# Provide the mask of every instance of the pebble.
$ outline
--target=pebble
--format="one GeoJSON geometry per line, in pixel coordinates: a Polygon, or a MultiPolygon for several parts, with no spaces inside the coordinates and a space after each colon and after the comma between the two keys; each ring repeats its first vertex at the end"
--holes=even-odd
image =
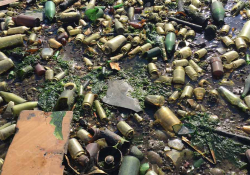
{"type": "Polygon", "coordinates": [[[174,140],[170,140],[168,143],[168,146],[177,150],[182,150],[184,146],[184,145],[180,139],[172,139],[174,140]]]}

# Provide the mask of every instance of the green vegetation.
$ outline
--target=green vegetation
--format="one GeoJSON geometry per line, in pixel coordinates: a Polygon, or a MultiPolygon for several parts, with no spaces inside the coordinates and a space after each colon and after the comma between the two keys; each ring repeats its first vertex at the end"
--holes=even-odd
{"type": "Polygon", "coordinates": [[[167,3],[167,7],[170,9],[176,9],[177,7],[177,3],[173,2],[172,2],[168,4],[167,3]]]}
{"type": "Polygon", "coordinates": [[[21,68],[29,65],[33,66],[37,63],[40,58],[40,54],[36,54],[34,55],[28,55],[24,57],[23,61],[16,66],[16,68],[17,70],[21,68]]]}
{"type": "Polygon", "coordinates": [[[68,69],[69,67],[69,61],[61,60],[63,59],[59,58],[55,61],[57,62],[57,66],[58,66],[64,70],[68,69]]]}
{"type": "Polygon", "coordinates": [[[109,5],[113,5],[114,4],[114,0],[103,0],[103,3],[109,5]]]}
{"type": "Polygon", "coordinates": [[[53,112],[50,117],[52,118],[50,122],[51,125],[55,126],[55,128],[54,135],[55,135],[57,139],[62,140],[63,140],[62,127],[62,122],[64,117],[66,113],[65,111],[60,111],[56,112],[53,112]]]}
{"type": "Polygon", "coordinates": [[[63,90],[63,86],[65,79],[60,80],[62,81],[56,82],[47,82],[39,89],[38,89],[40,93],[39,95],[38,104],[42,109],[43,110],[47,112],[52,111],[56,102],[60,95],[60,94],[63,90]]]}
{"type": "MultiPolygon", "coordinates": [[[[23,68],[29,65],[30,65],[33,67],[39,62],[41,61],[40,51],[37,52],[33,54],[34,53],[29,54],[27,51],[26,53],[23,47],[17,47],[13,49],[7,49],[2,51],[8,56],[10,56],[16,59],[13,59],[14,63],[15,61],[15,66],[14,70],[9,73],[8,78],[8,79],[12,79],[16,78],[16,76],[21,68],[23,68]],[[20,60],[22,61],[19,61],[20,60]]],[[[57,63],[56,64],[55,68],[57,69],[61,69],[66,70],[69,68],[69,61],[61,60],[63,59],[59,57],[56,59],[51,60],[57,63]]]]}
{"type": "Polygon", "coordinates": [[[145,107],[144,103],[146,95],[164,95],[162,96],[167,97],[170,95],[171,89],[166,84],[162,83],[153,83],[150,78],[150,76],[147,69],[147,65],[145,64],[139,63],[141,64],[138,64],[134,67],[128,70],[122,71],[120,71],[118,77],[120,77],[126,79],[130,85],[135,89],[133,90],[135,91],[131,92],[131,96],[138,99],[141,107],[144,109],[145,107]]]}
{"type": "Polygon", "coordinates": [[[20,72],[20,68],[21,69],[29,65],[34,66],[40,59],[40,53],[38,52],[34,54],[29,54],[25,52],[23,47],[18,47],[13,49],[3,50],[3,52],[8,56],[9,56],[19,59],[17,60],[12,60],[15,62],[15,66],[14,70],[9,73],[8,78],[9,79],[13,79],[17,77],[15,76],[18,76],[20,72]],[[18,60],[22,60],[21,62],[18,60]]]}
{"type": "Polygon", "coordinates": [[[39,106],[45,111],[52,111],[57,100],[62,92],[63,92],[65,82],[66,83],[71,82],[75,83],[78,88],[82,82],[82,79],[77,76],[71,75],[67,75],[66,77],[59,81],[46,82],[42,85],[40,89],[38,89],[40,93],[38,101],[39,106]]]}
{"type": "MultiPolygon", "coordinates": [[[[122,70],[118,73],[110,71],[107,71],[105,75],[103,75],[101,69],[94,70],[87,74],[81,78],[77,76],[68,75],[63,79],[58,82],[45,82],[42,88],[39,89],[40,93],[39,98],[39,106],[45,111],[52,111],[54,106],[56,102],[63,90],[63,85],[68,82],[75,82],[78,88],[85,80],[90,80],[91,92],[98,95],[98,99],[102,99],[106,94],[108,87],[108,79],[104,78],[109,76],[113,79],[123,79],[129,83],[135,90],[131,92],[131,96],[138,99],[142,108],[145,108],[144,102],[145,100],[145,96],[149,94],[152,95],[160,94],[164,96],[168,96],[170,91],[169,87],[164,84],[156,83],[156,84],[151,81],[148,73],[146,64],[137,64],[132,70],[128,69],[129,70],[122,70]]],[[[83,101],[83,97],[76,99],[75,107],[74,112],[74,118],[76,119],[85,114],[81,106],[83,101]]],[[[110,116],[112,111],[117,108],[103,103],[103,107],[106,112],[107,116],[110,116]]],[[[94,107],[93,110],[94,113],[94,107]]]]}
{"type": "Polygon", "coordinates": [[[20,59],[22,59],[25,55],[25,51],[24,47],[15,47],[17,48],[10,49],[6,49],[1,52],[5,53],[7,56],[11,56],[18,57],[20,59]]]}
{"type": "MultiPolygon", "coordinates": [[[[45,82],[44,84],[39,90],[40,93],[38,101],[39,106],[45,111],[52,111],[61,93],[62,93],[64,88],[64,84],[68,82],[72,82],[76,84],[78,88],[84,81],[85,81],[89,79],[91,80],[92,92],[104,96],[106,93],[107,86],[104,82],[104,80],[101,76],[100,70],[93,70],[93,71],[89,73],[82,78],[72,75],[68,75],[64,78],[61,80],[57,82],[53,81],[54,82],[45,82]]],[[[74,119],[78,119],[80,116],[84,115],[84,111],[81,106],[82,102],[83,102],[83,98],[81,97],[76,99],[74,113],[74,119]]]]}
{"type": "MultiPolygon", "coordinates": [[[[213,129],[217,126],[217,123],[209,120],[209,117],[206,113],[205,115],[199,114],[201,115],[196,115],[187,117],[183,119],[183,122],[190,123],[196,126],[196,131],[192,136],[191,141],[193,145],[194,145],[204,152],[209,156],[210,154],[209,147],[208,149],[208,144],[212,145],[212,149],[214,150],[217,162],[218,161],[227,160],[231,162],[237,166],[239,168],[246,166],[246,163],[241,161],[240,158],[240,154],[245,153],[246,150],[249,149],[249,146],[244,145],[231,139],[221,136],[214,132],[213,133],[213,129]]],[[[196,157],[197,155],[200,159],[200,156],[197,152],[196,157]]]]}

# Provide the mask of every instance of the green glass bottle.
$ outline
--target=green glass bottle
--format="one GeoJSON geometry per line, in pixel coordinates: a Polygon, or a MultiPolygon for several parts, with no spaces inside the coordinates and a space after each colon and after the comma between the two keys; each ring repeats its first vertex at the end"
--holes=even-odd
{"type": "Polygon", "coordinates": [[[223,2],[215,1],[211,4],[212,17],[213,15],[214,20],[220,23],[223,23],[224,21],[225,14],[225,10],[222,3],[223,2]]]}
{"type": "Polygon", "coordinates": [[[45,4],[45,15],[51,22],[53,20],[56,13],[55,3],[52,1],[47,1],[45,4]]]}
{"type": "Polygon", "coordinates": [[[250,74],[249,74],[246,79],[245,82],[244,89],[242,95],[241,95],[243,99],[245,96],[246,96],[250,89],[250,74]]]}
{"type": "Polygon", "coordinates": [[[150,168],[149,163],[145,163],[140,166],[140,170],[139,171],[140,175],[145,175],[149,168],[150,168]]]}
{"type": "Polygon", "coordinates": [[[246,62],[248,66],[250,63],[250,55],[248,54],[246,54],[246,62]]]}
{"type": "Polygon", "coordinates": [[[175,44],[176,38],[176,36],[174,32],[169,32],[166,36],[165,42],[165,46],[168,53],[171,53],[173,50],[175,44]]]}
{"type": "Polygon", "coordinates": [[[222,96],[226,98],[227,100],[228,101],[233,105],[237,106],[243,110],[244,111],[246,111],[248,108],[240,98],[240,97],[237,96],[233,93],[229,91],[229,90],[222,86],[221,85],[218,89],[222,96]]]}
{"type": "Polygon", "coordinates": [[[124,156],[123,159],[118,175],[138,175],[140,167],[140,163],[139,159],[133,156],[124,156]]]}
{"type": "Polygon", "coordinates": [[[113,6],[114,9],[119,9],[117,8],[123,7],[123,3],[113,6]]]}

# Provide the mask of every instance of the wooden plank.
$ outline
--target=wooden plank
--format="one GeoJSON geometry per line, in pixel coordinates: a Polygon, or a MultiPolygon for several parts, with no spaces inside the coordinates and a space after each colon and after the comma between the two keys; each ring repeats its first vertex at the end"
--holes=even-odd
{"type": "Polygon", "coordinates": [[[68,142],[70,130],[70,125],[73,115],[73,111],[61,111],[50,113],[52,112],[47,113],[42,111],[36,111],[29,110],[25,111],[22,111],[19,117],[17,124],[17,131],[7,153],[7,155],[3,167],[1,175],[63,175],[64,166],[62,166],[63,155],[67,152],[68,142]],[[62,137],[61,141],[57,134],[61,131],[62,137]],[[60,116],[64,116],[61,121],[60,120],[60,116]],[[54,125],[50,122],[56,121],[54,125]],[[62,127],[60,131],[60,122],[62,127]],[[55,125],[59,126],[56,131],[56,126],[55,125]],[[57,133],[56,135],[55,130],[57,133]]]}
{"type": "Polygon", "coordinates": [[[8,4],[18,1],[16,0],[0,0],[0,6],[8,5],[8,4]]]}

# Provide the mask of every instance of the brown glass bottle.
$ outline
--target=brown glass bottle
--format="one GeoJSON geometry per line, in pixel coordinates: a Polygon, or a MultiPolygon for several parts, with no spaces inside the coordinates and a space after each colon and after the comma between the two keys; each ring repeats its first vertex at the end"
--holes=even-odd
{"type": "Polygon", "coordinates": [[[23,15],[19,15],[15,17],[12,17],[12,19],[15,23],[15,24],[19,26],[34,27],[38,27],[40,24],[40,20],[39,18],[35,18],[31,16],[23,15]]]}
{"type": "Polygon", "coordinates": [[[35,67],[35,71],[38,76],[40,76],[44,75],[46,71],[44,67],[45,66],[43,66],[38,63],[35,67]]]}
{"type": "Polygon", "coordinates": [[[135,28],[138,29],[142,28],[144,26],[142,24],[135,22],[129,22],[130,25],[135,28]]]}
{"type": "Polygon", "coordinates": [[[58,41],[62,43],[62,40],[65,39],[67,40],[68,39],[68,35],[67,32],[62,32],[64,33],[59,34],[56,39],[58,41]]]}
{"type": "Polygon", "coordinates": [[[212,74],[214,77],[218,78],[222,77],[224,73],[223,66],[221,60],[222,59],[215,57],[217,58],[212,58],[211,60],[212,74]]]}

